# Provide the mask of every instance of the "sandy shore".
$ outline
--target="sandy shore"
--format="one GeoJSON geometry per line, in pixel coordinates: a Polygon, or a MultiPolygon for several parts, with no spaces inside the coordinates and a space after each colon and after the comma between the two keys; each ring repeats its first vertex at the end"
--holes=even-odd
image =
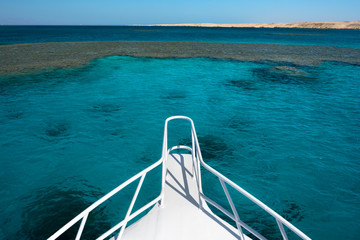
{"type": "Polygon", "coordinates": [[[157,24],[151,26],[178,26],[201,27],[240,27],[244,28],[248,27],[261,28],[299,28],[322,29],[360,29],[360,21],[336,21],[332,22],[308,22],[286,23],[281,23],[259,24],[221,24],[207,23],[173,24],[157,24]]]}
{"type": "Polygon", "coordinates": [[[16,75],[20,73],[31,73],[50,69],[69,68],[79,67],[85,65],[98,58],[117,55],[126,56],[144,57],[165,58],[176,57],[180,58],[197,57],[203,57],[238,60],[243,61],[270,61],[289,62],[301,65],[317,65],[324,61],[336,61],[360,65],[360,49],[356,49],[336,47],[314,46],[288,45],[258,44],[222,43],[177,42],[151,42],[119,41],[117,42],[100,42],[48,43],[21,44],[9,45],[0,45],[0,76],[16,75]]]}

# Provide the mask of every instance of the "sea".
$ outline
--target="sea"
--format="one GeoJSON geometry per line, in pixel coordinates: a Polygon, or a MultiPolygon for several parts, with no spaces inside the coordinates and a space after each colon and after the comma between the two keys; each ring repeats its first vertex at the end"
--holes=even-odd
{"type": "MultiPolygon", "coordinates": [[[[313,239],[358,239],[360,232],[360,66],[339,61],[307,66],[286,62],[266,61],[262,62],[240,61],[205,58],[148,58],[124,56],[112,56],[94,60],[86,66],[5,77],[0,77],[0,222],[0,239],[45,239],[99,198],[141,170],[160,159],[165,118],[174,115],[184,115],[193,118],[205,161],[280,214],[313,239]]],[[[209,42],[325,46],[360,49],[360,30],[221,28],[111,26],[0,26],[0,45],[45,42],[119,41],[148,41],[209,42]]],[[[84,239],[93,239],[123,219],[136,187],[135,182],[90,216],[84,231],[84,239]]],[[[241,219],[269,239],[280,239],[276,221],[238,193],[230,190],[241,219]]],[[[159,194],[161,169],[157,168],[152,175],[147,176],[136,204],[136,209],[159,194]]],[[[219,181],[203,169],[204,192],[229,210],[228,204],[219,181]]],[[[169,140],[172,145],[190,143],[189,126],[180,121],[170,124],[169,140]]],[[[289,239],[299,239],[290,232],[289,239]]]]}

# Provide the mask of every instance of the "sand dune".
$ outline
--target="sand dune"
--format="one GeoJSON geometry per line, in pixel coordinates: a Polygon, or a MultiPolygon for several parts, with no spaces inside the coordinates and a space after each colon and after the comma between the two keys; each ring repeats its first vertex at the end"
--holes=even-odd
{"type": "Polygon", "coordinates": [[[326,29],[360,29],[360,21],[335,21],[333,22],[308,22],[286,23],[281,23],[259,24],[218,24],[212,23],[178,24],[162,24],[150,25],[153,26],[180,26],[203,27],[244,27],[267,28],[303,28],[326,29]]]}

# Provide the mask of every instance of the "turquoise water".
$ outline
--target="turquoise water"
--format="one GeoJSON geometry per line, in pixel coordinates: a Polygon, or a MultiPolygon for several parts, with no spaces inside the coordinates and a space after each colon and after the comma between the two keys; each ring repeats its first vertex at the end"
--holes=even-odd
{"type": "MultiPolygon", "coordinates": [[[[360,66],[326,62],[319,66],[308,67],[272,62],[242,62],[201,58],[185,59],[160,59],[121,57],[108,57],[94,61],[89,65],[78,69],[52,71],[25,76],[0,79],[0,153],[1,159],[0,238],[5,239],[41,239],[47,237],[96,199],[142,169],[160,158],[164,120],[171,115],[186,115],[194,120],[203,150],[204,160],[274,209],[314,239],[356,239],[360,232],[360,66]]],[[[276,224],[272,221],[259,221],[259,214],[256,209],[235,195],[241,216],[270,238],[278,236],[268,229],[276,224]]],[[[96,215],[98,227],[109,227],[118,217],[119,209],[110,207],[103,208],[105,213],[96,215]]],[[[205,191],[212,195],[219,190],[219,182],[205,174],[205,191]]],[[[175,126],[173,143],[188,142],[188,136],[175,126]]],[[[145,200],[159,188],[150,185],[145,200]]]]}

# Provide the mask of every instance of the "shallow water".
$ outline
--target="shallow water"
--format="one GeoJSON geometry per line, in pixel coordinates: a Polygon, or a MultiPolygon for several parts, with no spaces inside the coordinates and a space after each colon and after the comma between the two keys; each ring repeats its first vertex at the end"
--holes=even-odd
{"type": "MultiPolygon", "coordinates": [[[[26,76],[0,79],[0,153],[1,157],[0,182],[0,203],[3,207],[0,211],[0,238],[9,239],[37,239],[46,237],[96,199],[148,165],[160,158],[164,119],[172,115],[186,115],[194,120],[203,150],[204,160],[284,216],[314,239],[355,239],[360,233],[360,163],[360,66],[326,62],[317,67],[306,67],[273,62],[262,63],[219,60],[199,58],[187,59],[160,59],[121,57],[109,57],[96,60],[86,67],[68,70],[59,70],[26,76]]],[[[271,238],[277,235],[268,228],[276,224],[270,220],[265,223],[258,221],[258,214],[255,208],[234,195],[243,218],[271,238]]],[[[105,207],[103,213],[94,216],[101,226],[109,226],[118,220],[118,208],[105,207]]],[[[174,124],[172,143],[189,142],[189,137],[174,124]]],[[[205,175],[203,180],[209,182],[204,190],[211,195],[219,191],[219,182],[205,175]]],[[[145,196],[155,196],[158,186],[154,187],[150,182],[145,196]]]]}

